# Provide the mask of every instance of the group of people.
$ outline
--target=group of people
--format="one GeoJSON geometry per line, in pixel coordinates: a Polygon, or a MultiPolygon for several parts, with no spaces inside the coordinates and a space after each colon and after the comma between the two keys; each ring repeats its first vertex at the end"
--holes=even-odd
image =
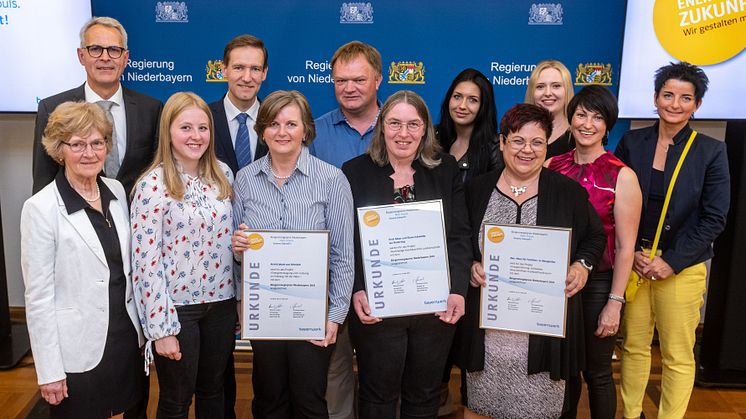
{"type": "Polygon", "coordinates": [[[261,39],[241,34],[225,46],[222,71],[229,84],[226,96],[210,105],[194,93],[176,92],[164,103],[125,88],[119,82],[129,55],[126,32],[117,20],[99,16],[82,27],[78,57],[88,77],[82,86],[40,101],[34,141],[34,195],[23,205],[21,245],[27,319],[41,395],[50,404],[52,417],[145,417],[149,382],[142,366],[154,361],[159,383],[157,417],[186,417],[194,397],[196,417],[233,418],[236,392],[233,354],[240,310],[242,254],[249,246],[246,230],[329,230],[328,318],[323,340],[253,340],[253,416],[257,418],[433,418],[438,416],[453,364],[461,367],[464,417],[575,417],[583,380],[587,384],[592,418],[614,418],[617,403],[611,363],[618,332],[622,335],[622,397],[625,418],[640,418],[654,328],[658,330],[663,366],[660,418],[682,418],[694,383],[694,340],[705,289],[705,261],[713,256],[712,243],[725,226],[730,190],[725,144],[690,129],[689,121],[701,103],[709,82],[701,69],[686,63],[669,64],[655,73],[653,102],[660,118],[652,127],[629,131],[612,154],[604,149],[618,112],[615,96],[603,86],[586,86],[575,95],[568,69],[558,61],[541,61],[530,76],[525,102],[507,110],[498,124],[492,85],[481,72],[468,68],[456,76],[444,97],[437,126],[422,98],[413,91],[398,91],[382,102],[376,95],[382,79],[381,56],[374,47],[355,40],[340,47],[330,61],[337,108],[314,120],[308,100],[298,91],[274,91],[260,102],[257,95],[268,72],[268,51],[261,39]],[[436,199],[442,200],[450,279],[446,311],[383,319],[372,316],[365,281],[355,208],[436,199]],[[565,292],[567,299],[565,338],[479,328],[480,289],[486,285],[481,246],[484,223],[572,228],[565,292]],[[636,274],[634,301],[624,299],[630,273],[636,274]],[[353,347],[358,366],[359,388],[353,373],[353,347]]]}

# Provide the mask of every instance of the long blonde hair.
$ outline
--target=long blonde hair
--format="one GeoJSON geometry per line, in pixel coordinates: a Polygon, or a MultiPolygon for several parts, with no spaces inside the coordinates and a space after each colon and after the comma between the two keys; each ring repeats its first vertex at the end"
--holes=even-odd
{"type": "Polygon", "coordinates": [[[179,173],[171,146],[170,128],[175,119],[188,108],[196,107],[204,112],[209,119],[210,139],[207,149],[198,162],[198,171],[204,182],[218,187],[219,192],[218,199],[223,200],[231,197],[232,193],[231,185],[219,165],[215,152],[214,127],[213,118],[209,108],[205,101],[197,95],[191,92],[177,92],[170,97],[164,106],[160,119],[158,148],[153,162],[137,182],[139,184],[144,176],[162,164],[164,185],[167,192],[177,200],[183,200],[185,191],[185,186],[179,173]]]}
{"type": "Polygon", "coordinates": [[[571,74],[565,65],[561,62],[557,60],[545,60],[538,63],[530,75],[525,95],[525,103],[538,105],[534,99],[534,92],[538,78],[541,72],[546,69],[551,68],[558,70],[561,75],[561,77],[565,90],[565,96],[563,110],[563,115],[567,116],[567,108],[570,101],[574,95],[574,89],[571,74]]]}

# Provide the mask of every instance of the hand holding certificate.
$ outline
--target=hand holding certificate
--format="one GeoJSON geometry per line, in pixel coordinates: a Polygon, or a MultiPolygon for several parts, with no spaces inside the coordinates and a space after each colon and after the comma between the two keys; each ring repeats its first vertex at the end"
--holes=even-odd
{"type": "Polygon", "coordinates": [[[358,208],[358,216],[368,304],[371,318],[380,318],[439,312],[446,310],[450,287],[446,241],[441,200],[358,208]]]}
{"type": "Polygon", "coordinates": [[[242,271],[243,281],[243,296],[242,337],[252,339],[285,339],[324,340],[329,326],[326,318],[329,268],[329,237],[327,231],[248,231],[248,247],[243,253],[242,271]]]}
{"type": "Polygon", "coordinates": [[[483,235],[483,266],[486,282],[481,291],[480,318],[480,327],[524,332],[528,333],[561,337],[565,335],[566,300],[565,291],[569,257],[571,229],[523,226],[501,226],[485,224],[483,235]]]}

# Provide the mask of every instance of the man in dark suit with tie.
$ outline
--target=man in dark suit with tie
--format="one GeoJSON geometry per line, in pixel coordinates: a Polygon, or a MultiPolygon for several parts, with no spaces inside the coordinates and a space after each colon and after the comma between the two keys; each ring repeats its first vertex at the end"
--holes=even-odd
{"type": "Polygon", "coordinates": [[[240,35],[230,41],[225,47],[222,68],[223,77],[228,81],[228,92],[223,98],[209,105],[213,115],[215,127],[216,156],[231,167],[234,174],[239,170],[267,153],[267,146],[261,142],[254,128],[259,107],[258,93],[263,82],[266,78],[268,68],[267,63],[268,53],[263,41],[251,35],[240,35]]]}
{"type": "Polygon", "coordinates": [[[33,161],[33,193],[37,192],[53,180],[60,166],[43,150],[41,141],[49,116],[59,104],[69,101],[84,101],[99,104],[113,123],[114,129],[112,134],[113,146],[105,162],[104,171],[106,176],[120,181],[129,195],[137,179],[152,161],[157,145],[159,116],[163,106],[161,102],[153,98],[125,88],[119,82],[128,60],[127,33],[117,20],[109,17],[96,17],[87,22],[81,30],[81,43],[77,51],[78,58],[86,73],[86,82],[78,87],[44,99],[39,103],[34,136],[33,161]]]}
{"type": "MultiPolygon", "coordinates": [[[[221,100],[209,104],[214,120],[215,151],[218,158],[230,167],[234,175],[245,166],[267,154],[267,146],[259,140],[259,136],[254,130],[259,107],[258,93],[267,74],[268,66],[268,52],[262,40],[251,35],[240,35],[231,40],[224,49],[222,72],[228,83],[228,91],[221,100]]],[[[236,385],[234,363],[234,358],[231,354],[224,376],[225,406],[225,419],[235,419],[236,385]]]]}

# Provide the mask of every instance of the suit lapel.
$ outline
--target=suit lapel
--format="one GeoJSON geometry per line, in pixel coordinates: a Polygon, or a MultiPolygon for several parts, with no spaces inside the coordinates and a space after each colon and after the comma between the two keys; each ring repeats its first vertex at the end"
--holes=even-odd
{"type": "Polygon", "coordinates": [[[63,218],[69,223],[69,227],[76,231],[90,249],[106,267],[108,266],[104,252],[97,235],[84,209],[68,215],[68,213],[61,196],[55,185],[55,190],[58,202],[58,208],[63,218]]]}
{"type": "Polygon", "coordinates": [[[227,161],[224,162],[229,165],[235,174],[238,170],[238,164],[229,129],[227,117],[225,112],[225,108],[223,103],[224,97],[220,101],[214,102],[212,108],[214,119],[216,148],[218,148],[227,161]]]}
{"type": "MultiPolygon", "coordinates": [[[[127,131],[125,142],[125,154],[122,160],[122,165],[123,167],[134,145],[132,143],[134,142],[130,140],[138,137],[134,133],[138,131],[137,128],[138,103],[129,95],[127,90],[123,88],[122,95],[123,93],[123,101],[125,105],[125,111],[127,131]]],[[[120,173],[121,175],[121,168],[120,173]]]]}

